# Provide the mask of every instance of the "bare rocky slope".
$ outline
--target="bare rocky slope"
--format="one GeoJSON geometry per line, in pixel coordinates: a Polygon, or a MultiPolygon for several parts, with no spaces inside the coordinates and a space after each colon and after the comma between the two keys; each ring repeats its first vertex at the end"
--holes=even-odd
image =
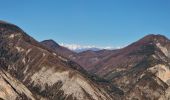
{"type": "Polygon", "coordinates": [[[117,50],[113,50],[109,51],[105,50],[99,51],[87,51],[80,53],[76,53],[72,52],[67,49],[55,44],[57,46],[53,46],[54,40],[47,46],[38,42],[28,35],[21,29],[15,25],[1,21],[0,22],[0,91],[0,100],[69,100],[170,100],[170,40],[164,36],[160,35],[155,35],[151,34],[128,46],[124,48],[117,50]],[[50,44],[54,48],[49,47],[50,44]],[[79,64],[84,66],[79,66],[79,64]]]}
{"type": "Polygon", "coordinates": [[[132,44],[110,55],[105,59],[96,65],[94,67],[91,71],[104,78],[111,81],[114,84],[122,90],[123,90],[125,95],[124,95],[126,99],[146,99],[157,100],[159,99],[168,100],[169,96],[168,92],[166,91],[169,91],[169,82],[170,76],[169,78],[170,58],[170,40],[165,37],[161,35],[149,35],[132,44]]]}
{"type": "Polygon", "coordinates": [[[84,74],[77,70],[81,70],[81,68],[77,63],[71,62],[66,58],[49,49],[42,45],[31,37],[26,34],[25,32],[15,25],[1,21],[0,22],[0,83],[1,81],[0,88],[0,99],[5,100],[62,100],[113,100],[108,93],[84,74]]]}
{"type": "Polygon", "coordinates": [[[73,61],[74,61],[80,65],[85,69],[88,71],[90,71],[93,66],[109,55],[114,51],[116,50],[99,50],[97,51],[89,50],[77,53],[77,52],[72,51],[67,48],[61,46],[53,40],[49,39],[51,40],[45,40],[41,42],[40,43],[50,49],[54,50],[54,52],[55,52],[62,55],[67,58],[72,60],[73,61]]]}
{"type": "Polygon", "coordinates": [[[108,92],[109,91],[111,95],[113,91],[115,92],[114,88],[112,88],[109,86],[115,86],[120,89],[124,93],[120,92],[118,93],[121,98],[121,99],[130,100],[169,100],[170,98],[170,87],[169,89],[170,81],[170,40],[164,36],[151,34],[146,36],[138,41],[133,43],[130,45],[124,48],[118,50],[114,50],[108,51],[109,50],[93,51],[85,51],[72,56],[73,57],[69,58],[80,64],[85,69],[89,72],[91,73],[95,73],[98,77],[104,78],[105,80],[109,81],[108,85],[105,85],[105,87],[109,87],[108,92]]]}

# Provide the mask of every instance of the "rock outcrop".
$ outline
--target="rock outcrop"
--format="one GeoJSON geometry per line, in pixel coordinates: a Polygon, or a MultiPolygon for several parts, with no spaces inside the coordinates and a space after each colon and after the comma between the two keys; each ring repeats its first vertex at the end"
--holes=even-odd
{"type": "Polygon", "coordinates": [[[21,29],[15,25],[4,22],[0,22],[0,69],[1,67],[0,74],[0,79],[1,83],[0,88],[0,98],[4,100],[30,100],[28,99],[35,100],[91,100],[111,100],[110,96],[109,96],[105,90],[92,81],[82,73],[77,70],[78,65],[73,62],[71,65],[68,59],[56,53],[42,45],[34,39],[28,35],[21,29]]]}

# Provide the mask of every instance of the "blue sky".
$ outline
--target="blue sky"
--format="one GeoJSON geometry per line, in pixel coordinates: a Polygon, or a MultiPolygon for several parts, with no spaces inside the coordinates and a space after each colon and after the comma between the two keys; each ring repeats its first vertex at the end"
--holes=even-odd
{"type": "Polygon", "coordinates": [[[170,38],[170,0],[0,0],[1,4],[0,9],[0,19],[13,23],[17,25],[23,29],[30,35],[39,41],[47,39],[52,39],[59,43],[84,45],[107,46],[118,47],[127,45],[137,40],[146,35],[151,33],[160,34],[164,35],[170,38]]]}

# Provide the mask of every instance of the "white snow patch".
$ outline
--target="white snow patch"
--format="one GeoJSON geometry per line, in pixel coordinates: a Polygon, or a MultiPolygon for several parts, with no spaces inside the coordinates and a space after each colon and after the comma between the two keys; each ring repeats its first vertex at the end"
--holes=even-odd
{"type": "Polygon", "coordinates": [[[74,44],[70,44],[60,43],[60,45],[69,49],[73,51],[79,51],[92,50],[96,50],[94,51],[104,49],[112,50],[115,49],[119,49],[125,46],[119,47],[120,46],[116,47],[108,46],[101,47],[103,46],[88,45],[84,45],[74,44]]]}

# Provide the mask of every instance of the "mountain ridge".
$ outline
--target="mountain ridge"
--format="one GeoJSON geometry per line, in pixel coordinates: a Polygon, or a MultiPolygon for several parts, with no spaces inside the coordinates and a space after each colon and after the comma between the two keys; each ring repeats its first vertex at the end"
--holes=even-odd
{"type": "Polygon", "coordinates": [[[164,36],[151,34],[144,37],[122,49],[112,50],[91,51],[87,51],[79,53],[69,52],[67,48],[60,46],[52,40],[50,44],[40,43],[30,36],[17,26],[3,22],[0,22],[0,82],[4,84],[0,84],[1,89],[0,94],[0,99],[9,100],[17,99],[24,100],[37,100],[41,99],[48,100],[113,100],[135,100],[133,99],[142,100],[168,100],[170,96],[170,40],[164,36]]]}
{"type": "MultiPolygon", "coordinates": [[[[1,68],[7,72],[10,75],[14,77],[14,80],[10,82],[14,82],[14,84],[18,84],[19,83],[15,83],[18,81],[24,85],[24,89],[28,89],[32,93],[34,98],[37,99],[53,100],[58,99],[64,99],[68,100],[77,99],[83,100],[85,99],[90,100],[94,99],[98,100],[103,99],[109,99],[111,100],[109,95],[98,85],[97,84],[92,82],[89,78],[85,76],[80,72],[74,69],[75,64],[70,65],[70,63],[67,63],[68,59],[67,59],[62,56],[57,54],[50,49],[42,45],[24,32],[19,29],[17,29],[17,26],[12,26],[9,24],[0,23],[0,41],[1,39],[0,46],[0,62],[1,68]]],[[[10,98],[11,100],[19,98],[20,99],[29,99],[26,94],[22,93],[24,94],[19,94],[19,96],[16,95],[13,99],[10,98]]],[[[9,92],[2,91],[2,93],[7,93],[4,96],[0,95],[2,99],[3,99],[10,100],[5,98],[10,96],[9,92]]],[[[9,85],[9,80],[6,84],[9,85]]]]}
{"type": "Polygon", "coordinates": [[[169,57],[170,59],[170,47],[170,40],[164,36],[159,34],[158,35],[152,34],[150,34],[129,45],[128,46],[121,49],[113,50],[109,51],[105,50],[101,51],[96,51],[98,52],[88,50],[77,54],[73,60],[83,66],[88,72],[95,73],[96,75],[101,77],[111,82],[110,84],[115,84],[113,85],[119,88],[119,89],[124,91],[124,99],[130,100],[133,99],[140,99],[138,100],[147,99],[155,99],[162,98],[166,99],[170,96],[168,95],[169,87],[169,81],[168,79],[170,72],[168,68],[170,64],[166,62],[170,62],[169,57]],[[102,58],[97,62],[91,59],[95,58],[96,60],[99,59],[100,56],[102,58]],[[102,52],[109,52],[107,53],[109,54],[105,53],[102,56],[102,52]],[[84,62],[85,63],[82,63],[80,58],[82,58],[84,62]],[[145,87],[149,87],[148,88],[146,93],[145,87]],[[166,70],[165,72],[159,71],[161,70],[166,70]],[[162,92],[159,92],[155,89],[158,89],[162,92]],[[167,95],[166,96],[162,94],[164,94],[164,91],[167,95]],[[80,59],[78,61],[74,60],[76,59],[80,59]],[[148,94],[152,94],[150,96],[146,95],[148,94]],[[153,93],[157,94],[158,95],[154,95],[153,93]],[[92,61],[94,63],[91,65],[92,61]],[[90,67],[86,66],[90,65],[90,67]],[[153,85],[154,87],[150,86],[153,85]],[[137,89],[140,88],[139,90],[137,89]]]}

